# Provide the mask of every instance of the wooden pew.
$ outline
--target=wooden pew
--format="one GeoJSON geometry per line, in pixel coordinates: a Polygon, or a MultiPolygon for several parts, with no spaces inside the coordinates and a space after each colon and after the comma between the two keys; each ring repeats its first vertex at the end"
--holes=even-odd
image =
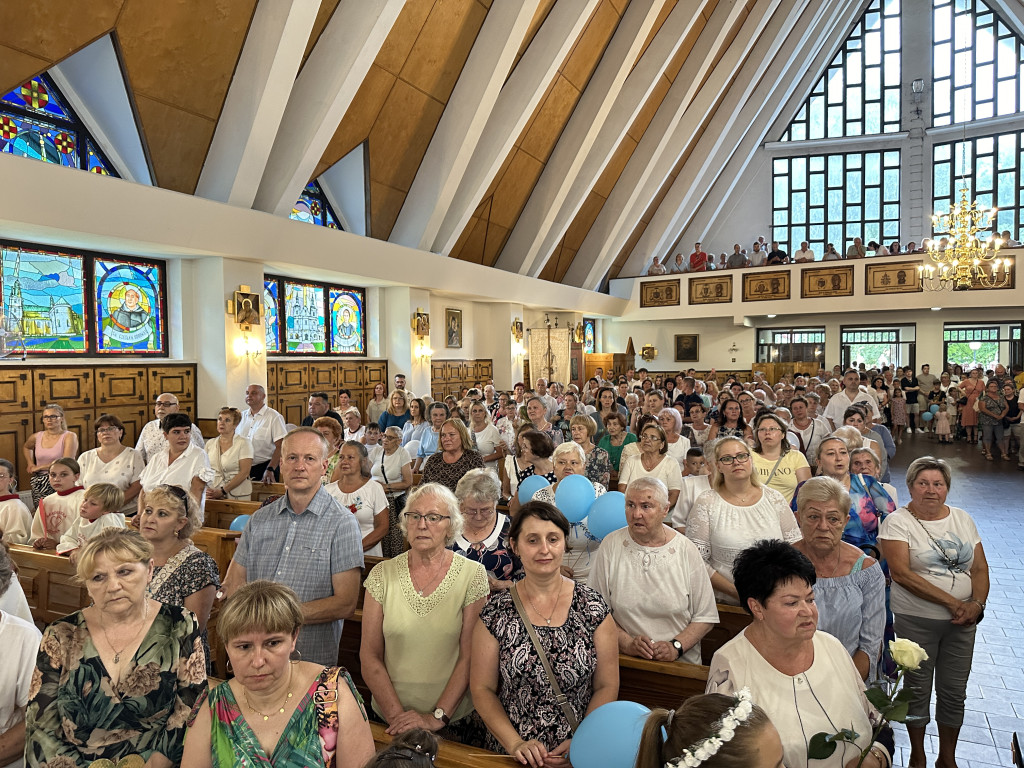
{"type": "Polygon", "coordinates": [[[219,572],[222,580],[226,577],[227,570],[242,532],[204,526],[193,533],[192,540],[196,547],[211,556],[217,563],[219,572]]]}
{"type": "MultiPolygon", "coordinates": [[[[437,768],[493,768],[497,765],[520,765],[511,758],[488,751],[481,748],[472,747],[446,740],[440,740],[438,754],[434,763],[437,768]]],[[[384,725],[372,722],[370,724],[375,744],[378,750],[388,745],[391,741],[391,736],[386,733],[384,725]]]]}
{"type": "Polygon", "coordinates": [[[650,661],[620,654],[619,658],[620,668],[619,699],[638,702],[649,708],[661,707],[674,710],[687,698],[705,693],[708,673],[708,666],[674,662],[650,661]]]}
{"type": "Polygon", "coordinates": [[[68,557],[58,555],[53,551],[37,551],[30,545],[10,545],[11,560],[18,566],[18,577],[27,598],[32,615],[37,623],[48,624],[57,619],[77,611],[91,602],[85,586],[78,582],[75,569],[68,557]]]}
{"type": "Polygon", "coordinates": [[[724,605],[720,603],[717,606],[719,614],[719,623],[701,640],[701,648],[702,664],[709,665],[714,654],[720,647],[744,630],[751,623],[751,616],[741,608],[737,606],[724,605]]]}
{"type": "Polygon", "coordinates": [[[258,482],[253,482],[252,489],[251,500],[256,502],[263,503],[266,499],[281,496],[286,493],[286,489],[283,483],[274,483],[266,484],[258,482]]]}
{"type": "Polygon", "coordinates": [[[259,502],[236,500],[206,500],[205,505],[205,514],[204,527],[224,529],[229,529],[233,520],[240,515],[251,515],[260,507],[259,502]]]}

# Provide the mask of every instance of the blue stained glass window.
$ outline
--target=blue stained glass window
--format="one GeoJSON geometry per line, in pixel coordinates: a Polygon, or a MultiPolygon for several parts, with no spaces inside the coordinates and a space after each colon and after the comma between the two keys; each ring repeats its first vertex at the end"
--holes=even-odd
{"type": "Polygon", "coordinates": [[[82,169],[106,175],[120,176],[106,159],[81,122],[69,108],[48,76],[41,75],[15,89],[0,99],[0,151],[67,167],[82,169]]]}
{"type": "Polygon", "coordinates": [[[311,181],[300,195],[289,216],[291,219],[336,229],[342,229],[324,192],[316,181],[311,181]]]}
{"type": "Polygon", "coordinates": [[[290,353],[322,353],[326,351],[325,338],[324,286],[289,282],[285,281],[284,286],[285,320],[285,352],[290,353]]]}
{"type": "Polygon", "coordinates": [[[279,302],[280,284],[277,279],[265,279],[264,284],[264,319],[266,352],[271,353],[277,353],[281,351],[280,340],[280,306],[279,302]]]}
{"type": "Polygon", "coordinates": [[[596,348],[595,343],[595,321],[590,319],[584,319],[584,353],[594,353],[596,348]]]}
{"type": "Polygon", "coordinates": [[[366,332],[364,308],[365,304],[365,295],[362,290],[351,288],[329,288],[331,327],[331,350],[334,354],[349,355],[364,355],[366,347],[366,332]]]}
{"type": "Polygon", "coordinates": [[[0,353],[16,355],[22,353],[69,354],[87,352],[85,335],[86,319],[83,261],[81,256],[67,253],[2,245],[2,278],[0,282],[0,353]]]}
{"type": "Polygon", "coordinates": [[[165,327],[162,268],[159,264],[97,258],[93,262],[93,278],[96,313],[96,329],[97,351],[101,353],[163,353],[165,349],[165,327]]]}

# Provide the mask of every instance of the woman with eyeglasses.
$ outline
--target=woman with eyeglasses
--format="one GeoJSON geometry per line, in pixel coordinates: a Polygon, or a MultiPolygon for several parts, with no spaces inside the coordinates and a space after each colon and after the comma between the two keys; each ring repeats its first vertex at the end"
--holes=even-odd
{"type": "Polygon", "coordinates": [[[110,414],[103,414],[93,423],[98,447],[83,453],[78,459],[81,470],[79,485],[86,488],[99,483],[107,483],[117,487],[123,491],[125,503],[120,512],[129,516],[134,514],[136,509],[136,498],[141,490],[141,483],[140,479],[145,463],[140,452],[123,444],[124,426],[117,416],[110,414]]]}
{"type": "Polygon", "coordinates": [[[387,534],[389,526],[389,505],[382,486],[371,479],[371,465],[365,444],[350,439],[342,445],[336,472],[337,480],[325,486],[325,490],[338,502],[342,509],[355,515],[360,527],[364,556],[383,556],[381,541],[387,534]]]}
{"type": "Polygon", "coordinates": [[[489,592],[487,572],[482,564],[456,555],[448,548],[464,530],[464,520],[454,493],[441,484],[427,483],[410,492],[400,526],[408,541],[409,551],[375,565],[365,582],[360,656],[362,675],[372,694],[372,708],[387,724],[387,732],[393,736],[419,727],[463,743],[473,741],[472,699],[468,695],[471,633],[489,592]]]}
{"type": "Polygon", "coordinates": [[[41,417],[43,429],[30,435],[25,442],[22,448],[30,478],[33,509],[38,508],[39,500],[55,492],[49,481],[49,468],[59,458],[75,458],[78,453],[79,443],[77,435],[67,429],[63,408],[55,403],[49,403],[44,407],[41,417]]]}
{"type": "Polygon", "coordinates": [[[639,454],[623,460],[618,479],[618,491],[624,493],[630,482],[641,477],[656,477],[664,482],[669,491],[669,503],[671,508],[675,505],[682,487],[682,475],[679,463],[668,454],[668,445],[665,433],[659,425],[650,422],[641,430],[639,443],[640,449],[639,454]]]}
{"type": "Polygon", "coordinates": [[[487,469],[472,469],[459,482],[455,492],[464,520],[464,529],[449,547],[457,554],[483,564],[487,572],[490,589],[493,593],[506,589],[522,576],[522,564],[512,552],[507,538],[512,518],[496,510],[501,494],[500,482],[494,472],[487,469]]]}
{"type": "Polygon", "coordinates": [[[806,458],[800,451],[793,450],[786,436],[787,426],[779,417],[773,414],[762,414],[755,421],[753,462],[762,484],[779,491],[788,503],[792,499],[798,484],[811,478],[811,471],[806,458]]]}
{"type": "Polygon", "coordinates": [[[698,496],[687,521],[686,534],[696,545],[704,560],[712,570],[711,579],[719,602],[735,605],[739,604],[739,596],[733,581],[733,562],[741,551],[762,539],[781,539],[791,543],[801,540],[801,534],[793,514],[781,493],[772,488],[763,486],[757,472],[753,471],[751,452],[745,441],[734,436],[720,439],[704,449],[711,468],[711,489],[698,496]]]}

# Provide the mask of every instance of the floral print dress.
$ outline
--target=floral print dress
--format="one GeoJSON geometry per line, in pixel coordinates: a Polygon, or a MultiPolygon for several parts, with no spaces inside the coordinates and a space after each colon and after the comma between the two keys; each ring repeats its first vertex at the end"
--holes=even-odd
{"type": "MultiPolygon", "coordinates": [[[[480,619],[499,644],[499,699],[514,728],[523,740],[537,739],[550,750],[571,736],[570,727],[555,697],[540,660],[508,591],[493,595],[481,612],[480,619]]],[[[562,626],[534,626],[559,684],[577,718],[583,720],[593,692],[593,679],[597,664],[597,653],[594,639],[595,631],[611,612],[601,595],[587,586],[576,583],[567,619],[562,626]]],[[[505,753],[500,743],[488,732],[485,747],[493,751],[505,753]]]]}
{"type": "Polygon", "coordinates": [[[153,752],[159,752],[176,765],[181,761],[186,721],[195,702],[207,688],[206,660],[194,615],[182,608],[163,604],[120,681],[114,685],[92,641],[86,622],[81,611],[53,622],[43,634],[26,715],[25,768],[86,768],[102,758],[114,763],[136,754],[145,762],[153,752]]]}

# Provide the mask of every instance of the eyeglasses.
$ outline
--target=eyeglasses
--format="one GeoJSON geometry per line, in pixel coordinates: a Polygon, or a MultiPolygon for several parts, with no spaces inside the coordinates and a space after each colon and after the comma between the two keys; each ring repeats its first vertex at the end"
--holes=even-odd
{"type": "Polygon", "coordinates": [[[648,433],[641,436],[641,441],[654,442],[661,442],[662,438],[658,435],[652,433],[648,433]]]}
{"type": "Polygon", "coordinates": [[[420,520],[424,520],[431,525],[438,525],[441,521],[450,519],[450,516],[446,516],[434,513],[423,515],[416,513],[403,513],[407,523],[414,525],[418,524],[420,520]]]}
{"type": "Polygon", "coordinates": [[[176,405],[176,403],[171,401],[162,401],[158,400],[154,402],[156,407],[168,407],[176,405]]]}
{"type": "Polygon", "coordinates": [[[43,415],[42,418],[44,420],[59,420],[62,416],[53,414],[54,415],[43,415]]]}
{"type": "Polygon", "coordinates": [[[112,426],[105,427],[101,427],[96,429],[96,434],[105,434],[117,432],[119,428],[112,426]]]}
{"type": "Polygon", "coordinates": [[[750,453],[740,453],[733,455],[725,455],[718,458],[719,462],[727,466],[731,465],[735,462],[746,463],[750,458],[750,453]]]}
{"type": "Polygon", "coordinates": [[[760,434],[765,434],[778,433],[783,431],[777,427],[766,427],[764,428],[758,428],[757,431],[760,434]]]}

